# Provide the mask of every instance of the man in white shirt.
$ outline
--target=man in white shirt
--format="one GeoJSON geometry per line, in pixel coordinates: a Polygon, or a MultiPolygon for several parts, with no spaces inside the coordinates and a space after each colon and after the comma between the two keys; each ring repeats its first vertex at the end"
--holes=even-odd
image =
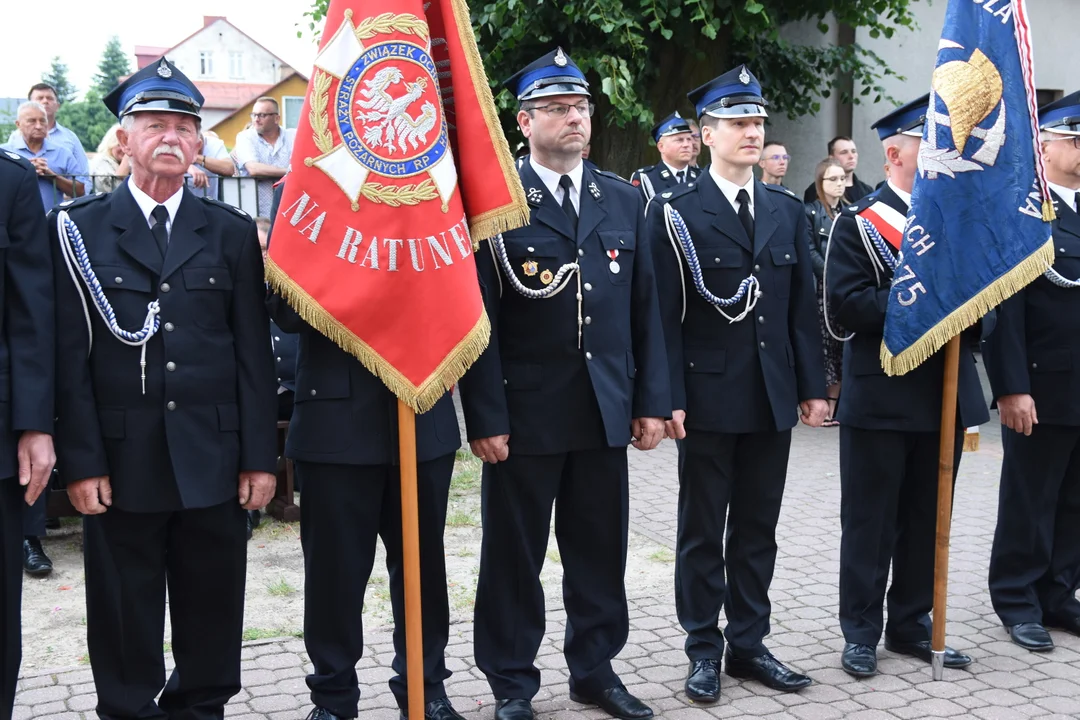
{"type": "Polygon", "coordinates": [[[188,170],[189,178],[187,183],[196,195],[207,197],[214,199],[219,199],[219,177],[232,177],[236,171],[236,167],[224,142],[212,131],[207,130],[202,132],[202,145],[193,163],[188,170]]]}
{"type": "Polygon", "coordinates": [[[258,198],[256,215],[269,216],[272,204],[274,183],[287,173],[296,130],[282,128],[279,124],[279,108],[277,100],[271,97],[261,97],[255,102],[251,116],[252,126],[238,133],[234,149],[237,164],[247,175],[258,178],[257,191],[258,198]]]}

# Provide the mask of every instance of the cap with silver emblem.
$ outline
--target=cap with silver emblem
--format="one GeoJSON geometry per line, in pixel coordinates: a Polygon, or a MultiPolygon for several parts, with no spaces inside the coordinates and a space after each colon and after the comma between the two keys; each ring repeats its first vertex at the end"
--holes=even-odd
{"type": "Polygon", "coordinates": [[[504,82],[504,86],[520,101],[558,95],[583,95],[590,98],[590,93],[584,75],[569,56],[560,47],[526,66],[504,82]]]}
{"type": "Polygon", "coordinates": [[[205,98],[196,86],[173,64],[162,57],[130,76],[108,94],[103,101],[106,106],[118,119],[129,114],[142,111],[182,113],[198,117],[205,98]]]}
{"type": "Polygon", "coordinates": [[[747,117],[768,117],[766,110],[767,103],[762,96],[762,89],[758,81],[744,64],[735,68],[688,93],[687,97],[694,106],[699,117],[706,115],[718,118],[747,117]]]}

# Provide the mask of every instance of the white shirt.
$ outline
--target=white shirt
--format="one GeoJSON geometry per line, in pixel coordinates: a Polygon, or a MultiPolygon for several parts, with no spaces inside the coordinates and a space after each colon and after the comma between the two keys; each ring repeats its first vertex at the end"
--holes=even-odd
{"type": "MultiPolygon", "coordinates": [[[[151,214],[159,203],[140,189],[133,181],[128,180],[128,188],[139,207],[149,227],[153,227],[156,223],[151,214]]],[[[167,232],[171,234],[171,229],[183,196],[183,185],[161,205],[165,206],[168,213],[168,218],[166,225],[167,232]]]]}
{"type": "Polygon", "coordinates": [[[718,174],[713,165],[710,165],[709,171],[710,175],[721,191],[727,199],[737,214],[739,209],[739,204],[736,200],[739,190],[746,190],[749,197],[749,208],[752,217],[755,217],[754,192],[754,178],[752,174],[747,182],[743,185],[737,185],[718,174]]]}
{"type": "Polygon", "coordinates": [[[1076,202],[1076,197],[1080,189],[1072,189],[1047,181],[1048,186],[1061,198],[1061,200],[1075,212],[1080,212],[1077,207],[1076,202]]]}
{"type": "Polygon", "coordinates": [[[886,182],[893,191],[905,204],[910,209],[912,197],[911,193],[900,189],[890,180],[886,182]]]}
{"type": "Polygon", "coordinates": [[[678,173],[683,171],[683,178],[682,182],[685,183],[689,181],[689,164],[681,170],[676,169],[665,161],[661,161],[671,173],[673,177],[678,181],[678,173]]]}
{"type": "Polygon", "coordinates": [[[282,168],[288,167],[296,133],[295,129],[279,128],[279,134],[277,140],[272,144],[268,142],[253,127],[243,130],[237,134],[234,151],[238,164],[243,167],[250,162],[256,162],[282,168]]]}
{"type": "MultiPolygon", "coordinates": [[[[564,190],[559,184],[561,174],[538,164],[531,154],[529,161],[531,166],[557,203],[562,206],[564,190]]],[[[577,166],[568,173],[572,183],[570,191],[571,202],[576,212],[580,215],[580,192],[583,174],[583,163],[579,162],[577,166]]]]}

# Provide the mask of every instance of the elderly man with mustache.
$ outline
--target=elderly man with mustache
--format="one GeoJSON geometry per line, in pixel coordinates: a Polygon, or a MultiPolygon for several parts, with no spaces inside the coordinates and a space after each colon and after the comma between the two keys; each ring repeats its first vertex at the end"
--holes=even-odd
{"type": "Polygon", "coordinates": [[[260,249],[255,222],[240,210],[194,194],[184,186],[185,174],[200,148],[200,93],[177,68],[163,58],[130,77],[104,100],[120,121],[119,140],[131,163],[131,177],[112,193],[79,199],[57,207],[49,217],[57,290],[57,449],[70,500],[84,516],[88,646],[101,718],[223,718],[224,704],[240,690],[240,657],[246,565],[245,510],[262,507],[269,500],[275,485],[277,398],[260,249]],[[167,683],[162,652],[167,586],[176,666],[167,683]]]}

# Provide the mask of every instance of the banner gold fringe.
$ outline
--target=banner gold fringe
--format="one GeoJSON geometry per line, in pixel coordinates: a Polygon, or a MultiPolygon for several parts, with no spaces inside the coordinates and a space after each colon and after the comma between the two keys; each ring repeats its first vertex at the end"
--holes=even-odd
{"type": "Polygon", "coordinates": [[[890,376],[903,375],[913,370],[939,350],[945,343],[976,322],[991,309],[1007,299],[1046,271],[1054,263],[1054,248],[1052,238],[1007,273],[993,282],[972,298],[944,318],[910,346],[895,356],[888,350],[883,339],[880,351],[880,359],[885,373],[890,376]]]}
{"type": "Polygon", "coordinates": [[[1056,214],[1052,200],[1048,198],[1043,200],[1042,207],[1042,218],[1044,222],[1051,222],[1056,219],[1056,214]]]}
{"type": "Polygon", "coordinates": [[[482,309],[475,325],[423,383],[417,387],[372,348],[336,319],[268,257],[265,270],[266,279],[273,290],[279,293],[300,316],[303,320],[344,350],[358,359],[364,367],[388,387],[393,394],[419,414],[429,411],[462,376],[488,346],[490,335],[490,326],[486,311],[482,309]]]}
{"type": "Polygon", "coordinates": [[[502,130],[494,100],[472,28],[470,12],[466,0],[451,0],[459,41],[464,52],[475,92],[507,187],[511,197],[511,203],[468,218],[469,227],[475,250],[481,240],[492,238],[497,234],[525,226],[528,222],[530,211],[506,138],[502,130]]]}

